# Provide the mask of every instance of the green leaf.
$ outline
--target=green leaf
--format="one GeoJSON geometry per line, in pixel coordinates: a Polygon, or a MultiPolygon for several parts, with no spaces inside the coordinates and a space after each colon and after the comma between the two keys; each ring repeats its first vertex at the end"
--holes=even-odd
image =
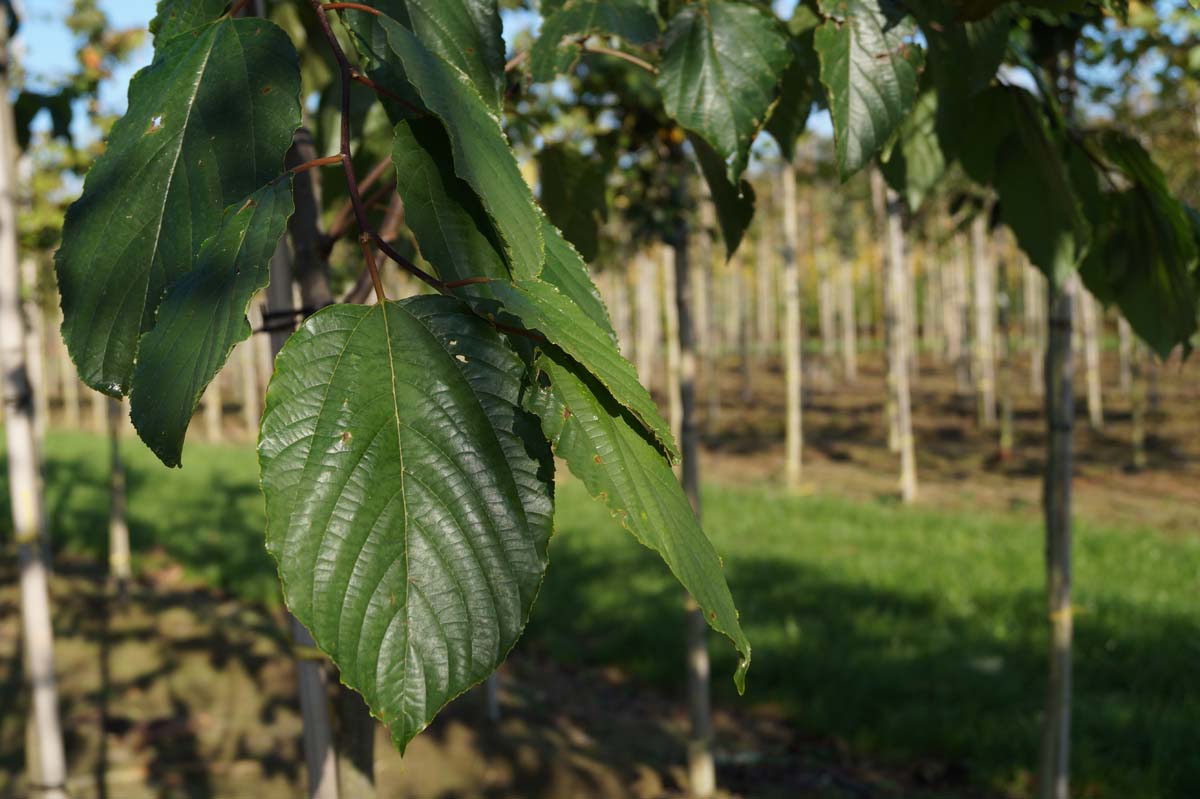
{"type": "Polygon", "coordinates": [[[788,42],[794,56],[783,76],[778,100],[765,127],[778,144],[784,160],[794,161],[796,141],[804,131],[812,106],[821,90],[818,82],[819,63],[813,44],[813,32],[811,30],[788,42]]]}
{"type": "Polygon", "coordinates": [[[745,169],[751,144],[765,123],[778,86],[792,56],[787,39],[774,18],[757,7],[723,0],[700,0],[683,8],[672,18],[667,29],[658,83],[667,113],[682,126],[704,138],[725,162],[729,182],[736,183],[745,169]]]}
{"type": "Polygon", "coordinates": [[[430,111],[442,121],[450,137],[455,173],[474,189],[504,242],[508,263],[515,276],[532,279],[540,273],[544,255],[540,218],[530,189],[521,174],[498,117],[490,111],[465,75],[425,47],[412,32],[393,20],[379,18],[391,51],[398,59],[408,79],[430,111]]]}
{"type": "Polygon", "coordinates": [[[472,188],[455,175],[452,148],[446,130],[437,119],[427,117],[400,123],[395,129],[393,143],[393,162],[396,169],[397,189],[404,202],[406,222],[415,235],[422,255],[434,268],[439,277],[449,283],[477,277],[507,279],[510,275],[502,254],[502,248],[486,211],[472,188]]]}
{"type": "Polygon", "coordinates": [[[998,149],[993,182],[1000,199],[1000,217],[1012,230],[1019,244],[1033,263],[1056,285],[1062,285],[1086,253],[1090,236],[1089,226],[1082,212],[1064,160],[1062,144],[1048,127],[1034,97],[1024,90],[998,86],[988,92],[1004,92],[1014,132],[1005,138],[998,149]]]}
{"type": "Polygon", "coordinates": [[[734,642],[742,657],[734,679],[740,693],[744,688],[745,675],[751,661],[751,646],[741,627],[723,572],[721,560],[701,528],[674,473],[657,448],[647,441],[636,421],[607,395],[602,387],[552,347],[539,356],[537,366],[549,380],[549,389],[531,394],[531,402],[556,453],[585,484],[592,495],[602,500],[620,523],[644,545],[658,553],[676,577],[698,603],[710,625],[734,642]]]}
{"type": "Polygon", "coordinates": [[[537,154],[541,206],[551,221],[578,250],[585,260],[590,261],[596,257],[599,249],[600,226],[608,219],[606,186],[607,166],[602,160],[584,155],[577,150],[564,144],[549,144],[537,154]]]}
{"type": "Polygon", "coordinates": [[[167,466],[181,466],[182,447],[189,423],[206,387],[224,364],[236,344],[249,338],[251,329],[245,313],[253,297],[269,282],[269,264],[293,211],[291,174],[272,182],[241,203],[226,209],[219,231],[202,246],[195,267],[170,288],[159,309],[156,326],[142,337],[131,393],[131,419],[140,436],[167,466]]]}
{"type": "MultiPolygon", "coordinates": [[[[384,13],[389,19],[385,20],[360,11],[350,10],[342,11],[350,27],[363,41],[374,44],[371,49],[375,56],[385,61],[396,59],[386,51],[387,23],[401,25],[414,33],[426,47],[466,76],[490,110],[497,114],[503,109],[504,91],[505,46],[502,36],[502,25],[496,0],[369,0],[366,4],[384,13]]],[[[393,61],[390,67],[404,70],[400,61],[393,61]]]]}
{"type": "Polygon", "coordinates": [[[555,286],[542,280],[520,281],[513,282],[495,281],[487,285],[506,313],[516,318],[524,329],[540,335],[582,365],[647,430],[670,460],[677,460],[679,456],[668,424],[662,417],[653,399],[640,381],[633,366],[621,356],[610,329],[599,324],[584,310],[555,286]]]}
{"type": "Polygon", "coordinates": [[[543,82],[551,80],[557,75],[570,71],[580,56],[581,49],[576,42],[594,34],[612,35],[634,44],[645,44],[655,41],[659,34],[659,21],[656,14],[648,9],[644,0],[568,0],[560,7],[545,17],[539,36],[530,50],[530,67],[533,80],[543,82]]]}
{"type": "Polygon", "coordinates": [[[293,134],[300,124],[299,73],[295,48],[279,28],[260,19],[224,19],[191,35],[175,37],[161,46],[152,64],[134,77],[129,90],[129,110],[113,129],[106,150],[88,173],[81,199],[71,206],[64,222],[63,243],[56,257],[64,320],[63,335],[81,377],[95,389],[117,396],[128,392],[140,335],[151,327],[164,290],[192,268],[203,242],[218,230],[224,208],[240,201],[280,173],[293,134]]]}
{"type": "Polygon", "coordinates": [[[1100,135],[1100,143],[1109,163],[1121,173],[1129,187],[1108,196],[1108,218],[1093,225],[1098,237],[1080,271],[1087,287],[1103,299],[1114,301],[1139,336],[1165,358],[1176,345],[1188,342],[1197,331],[1197,285],[1198,247],[1186,207],[1173,196],[1160,169],[1136,140],[1113,131],[1100,135]]]}
{"type": "Polygon", "coordinates": [[[899,138],[888,159],[881,167],[890,185],[903,194],[908,205],[914,211],[918,209],[941,180],[947,168],[947,159],[941,148],[937,132],[938,104],[939,95],[936,91],[926,90],[918,99],[911,114],[904,120],[899,130],[899,138]]]}
{"type": "Polygon", "coordinates": [[[829,18],[815,33],[815,47],[820,59],[820,78],[827,91],[835,134],[838,168],[843,179],[863,168],[878,154],[912,108],[917,96],[919,79],[924,60],[923,51],[912,41],[917,31],[912,18],[893,0],[830,0],[822,3],[822,10],[829,18]]]}
{"type": "Polygon", "coordinates": [[[543,230],[547,257],[541,278],[555,287],[581,310],[586,316],[606,333],[613,344],[617,345],[617,337],[606,308],[597,288],[590,278],[585,264],[580,254],[549,221],[543,219],[543,230]]]}
{"type": "Polygon", "coordinates": [[[18,93],[12,107],[14,118],[18,148],[23,151],[28,148],[32,137],[31,126],[34,118],[44,110],[48,112],[51,122],[51,135],[69,144],[72,140],[71,127],[73,120],[72,102],[75,98],[75,91],[68,89],[62,89],[53,94],[46,94],[24,90],[18,93]]]}
{"type": "Polygon", "coordinates": [[[545,570],[552,525],[552,458],[534,419],[520,407],[526,368],[492,328],[453,298],[421,297],[377,306],[333,306],[311,317],[281,351],[268,393],[259,447],[262,482],[267,501],[267,547],[278,563],[288,606],[340,669],[342,681],[361,694],[400,750],[451,700],[490,674],[516,642],[526,623],[545,570]]]}
{"type": "Polygon", "coordinates": [[[700,137],[689,133],[688,138],[695,152],[697,159],[710,190],[726,249],[727,257],[731,258],[740,245],[742,239],[754,216],[756,197],[752,184],[743,179],[739,179],[736,186],[730,182],[720,156],[700,137]]]}
{"type": "Polygon", "coordinates": [[[149,24],[149,30],[154,37],[156,50],[173,37],[194,30],[218,19],[230,5],[230,0],[159,0],[156,10],[156,14],[149,24]]]}
{"type": "MultiPolygon", "coordinates": [[[[396,127],[393,152],[400,194],[405,201],[406,220],[416,237],[422,253],[442,279],[452,282],[481,277],[502,280],[510,277],[489,219],[472,190],[453,173],[450,145],[444,129],[437,120],[425,118],[402,123],[396,127]]],[[[546,253],[541,278],[556,287],[615,342],[616,338],[604,306],[579,254],[544,216],[539,217],[546,253]]],[[[470,285],[456,290],[461,296],[495,298],[487,285],[470,285]]]]}

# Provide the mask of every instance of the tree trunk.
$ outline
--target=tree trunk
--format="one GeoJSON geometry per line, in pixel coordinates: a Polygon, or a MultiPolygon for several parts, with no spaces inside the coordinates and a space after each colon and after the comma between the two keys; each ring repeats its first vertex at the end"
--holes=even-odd
{"type": "Polygon", "coordinates": [[[751,405],[754,395],[753,374],[753,365],[751,359],[751,349],[749,311],[750,299],[745,265],[736,261],[731,264],[732,289],[731,293],[732,313],[731,320],[737,346],[738,360],[741,388],[741,397],[743,405],[751,405]]]}
{"type": "Polygon", "coordinates": [[[1005,460],[1011,459],[1014,449],[1014,407],[1013,350],[1011,332],[1011,303],[1008,291],[1008,257],[1007,252],[998,263],[1000,291],[997,304],[998,312],[998,325],[1002,352],[999,365],[1000,423],[999,449],[1001,458],[1005,460]]]}
{"type": "Polygon", "coordinates": [[[703,361],[706,393],[706,404],[705,425],[711,435],[716,432],[720,419],[719,355],[718,351],[716,285],[716,278],[714,266],[714,233],[716,226],[715,209],[706,187],[700,200],[700,213],[701,231],[697,241],[699,263],[695,269],[698,280],[696,293],[697,321],[699,356],[703,361]]]}
{"type": "Polygon", "coordinates": [[[883,334],[886,365],[886,385],[884,405],[888,436],[888,447],[890,452],[899,453],[901,448],[899,418],[897,403],[898,389],[893,361],[899,351],[896,340],[900,335],[899,327],[902,323],[899,310],[899,301],[895,293],[897,280],[893,265],[902,258],[902,244],[892,242],[888,201],[888,195],[882,175],[878,169],[872,169],[870,176],[871,197],[876,226],[879,231],[881,240],[887,242],[887,248],[879,250],[882,276],[881,281],[884,329],[883,334]]]}
{"type": "MultiPolygon", "coordinates": [[[[244,343],[239,347],[240,361],[239,366],[242,398],[241,408],[246,434],[251,441],[256,440],[262,412],[260,397],[261,388],[259,383],[258,366],[259,362],[253,340],[244,343]]],[[[252,329],[260,329],[262,324],[261,309],[255,304],[250,307],[250,320],[252,329]]]]}
{"type": "Polygon", "coordinates": [[[975,327],[974,348],[974,369],[979,426],[990,429],[994,428],[997,421],[994,329],[995,297],[995,278],[992,270],[991,249],[988,235],[986,212],[981,212],[973,218],[971,226],[971,249],[973,262],[975,327]]]}
{"type": "MultiPolygon", "coordinates": [[[[21,312],[21,279],[17,248],[14,168],[17,151],[12,105],[6,102],[0,110],[0,381],[3,387],[8,473],[14,539],[18,550],[21,617],[26,677],[31,699],[31,727],[34,734],[28,773],[30,783],[41,787],[35,794],[42,799],[66,799],[66,765],[58,707],[53,634],[49,596],[47,550],[43,543],[45,536],[34,414],[35,401],[28,374],[26,333],[21,312]]],[[[0,21],[0,97],[9,97],[8,17],[0,21]]]]}
{"type": "MultiPolygon", "coordinates": [[[[692,315],[693,301],[689,262],[689,232],[686,220],[681,217],[676,224],[674,236],[674,292],[677,314],[679,365],[679,439],[682,457],[681,476],[684,489],[699,519],[701,513],[698,431],[695,420],[695,386],[696,366],[695,333],[692,315]]],[[[707,799],[715,793],[716,781],[711,710],[710,665],[707,643],[708,627],[703,613],[689,596],[685,630],[686,638],[687,685],[690,726],[688,749],[688,778],[690,795],[696,799],[707,799]]],[[[686,184],[680,190],[681,195],[686,192],[686,184]]]]}
{"type": "Polygon", "coordinates": [[[957,346],[952,358],[955,364],[958,392],[965,393],[972,389],[971,350],[969,287],[966,238],[961,232],[954,237],[952,265],[954,288],[953,312],[957,346]]]}
{"type": "Polygon", "coordinates": [[[1144,361],[1144,350],[1140,342],[1132,342],[1130,357],[1131,436],[1133,468],[1138,471],[1145,469],[1148,462],[1146,447],[1146,384],[1143,367],[1144,361]]]}
{"type": "Polygon", "coordinates": [[[802,423],[802,326],[800,292],[800,279],[798,262],[800,246],[799,213],[797,198],[797,176],[794,163],[788,162],[782,166],[781,179],[784,247],[783,254],[783,284],[785,304],[785,332],[784,336],[785,354],[786,402],[785,468],[787,487],[793,491],[798,490],[802,477],[803,428],[802,423]]]}
{"type": "Polygon", "coordinates": [[[776,299],[774,285],[776,252],[773,236],[766,235],[771,217],[771,208],[767,206],[759,210],[763,215],[764,224],[762,229],[764,234],[759,243],[755,276],[755,299],[757,346],[758,361],[761,369],[771,357],[775,338],[775,307],[776,299]]]}
{"type": "Polygon", "coordinates": [[[206,440],[210,442],[220,442],[223,438],[222,424],[223,402],[221,395],[221,386],[220,373],[209,384],[203,396],[203,412],[206,440]]]}
{"type": "MultiPolygon", "coordinates": [[[[35,300],[35,289],[37,281],[37,266],[33,258],[25,258],[21,263],[21,280],[26,290],[25,299],[21,304],[26,327],[26,367],[34,401],[33,418],[35,437],[35,458],[41,475],[41,449],[44,443],[46,430],[50,422],[50,397],[45,348],[45,321],[40,307],[35,300]]],[[[6,149],[2,155],[5,159],[6,167],[10,160],[6,149]]]]}
{"type": "Polygon", "coordinates": [[[936,354],[939,359],[945,358],[941,340],[941,316],[934,311],[942,309],[942,278],[944,270],[936,257],[936,249],[928,242],[922,249],[924,260],[925,289],[921,320],[922,345],[927,352],[936,354]]]}
{"type": "Polygon", "coordinates": [[[1134,357],[1133,348],[1133,339],[1131,327],[1126,319],[1122,316],[1118,316],[1119,356],[1119,381],[1121,391],[1128,396],[1132,394],[1133,368],[1132,361],[1134,357]]]}
{"type": "Polygon", "coordinates": [[[656,263],[646,253],[640,253],[635,260],[637,270],[635,283],[637,310],[637,341],[636,354],[637,370],[643,384],[649,389],[653,389],[658,382],[656,371],[656,364],[662,337],[660,321],[661,307],[658,297],[659,279],[659,270],[656,263]]]}
{"type": "Polygon", "coordinates": [[[1072,481],[1074,402],[1073,393],[1072,296],[1076,289],[1074,276],[1061,290],[1051,286],[1048,292],[1049,337],[1045,367],[1045,409],[1048,447],[1044,489],[1044,508],[1046,527],[1047,594],[1051,636],[1046,706],[1044,715],[1039,776],[1039,799],[1069,799],[1069,759],[1072,645],[1071,564],[1071,485],[1072,481]]]}
{"type": "Polygon", "coordinates": [[[839,270],[839,313],[841,328],[841,351],[844,377],[850,381],[856,380],[858,371],[857,354],[857,330],[854,271],[854,264],[849,258],[842,258],[839,270]]]}
{"type": "MultiPolygon", "coordinates": [[[[904,503],[912,503],[917,495],[917,481],[909,383],[909,355],[907,351],[909,339],[904,328],[904,309],[908,301],[908,287],[909,272],[905,264],[904,227],[902,200],[894,190],[886,189],[887,248],[888,298],[885,320],[888,342],[888,369],[901,463],[900,480],[900,494],[904,503]]],[[[882,189],[882,178],[875,169],[873,174],[882,189]]]]}
{"type": "Polygon", "coordinates": [[[1047,341],[1047,328],[1045,314],[1048,303],[1044,296],[1045,290],[1044,279],[1039,271],[1031,264],[1026,264],[1024,271],[1025,327],[1024,331],[1026,346],[1030,356],[1030,390],[1036,396],[1043,396],[1045,389],[1045,375],[1044,370],[1047,341]]]}
{"type": "Polygon", "coordinates": [[[1087,404],[1090,423],[1093,429],[1101,429],[1103,424],[1102,386],[1100,338],[1102,333],[1100,315],[1096,300],[1087,291],[1078,291],[1084,344],[1087,396],[1087,404]]]}
{"type": "Polygon", "coordinates": [[[678,311],[676,270],[678,257],[673,246],[664,244],[661,248],[663,287],[663,315],[665,324],[667,373],[667,386],[671,432],[677,442],[682,436],[681,357],[680,329],[678,311]]]}
{"type": "Polygon", "coordinates": [[[123,400],[108,397],[107,404],[108,433],[110,446],[109,515],[109,555],[110,577],[118,596],[125,596],[132,576],[131,567],[131,551],[126,509],[126,473],[121,454],[121,435],[125,420],[125,404],[123,400]]]}

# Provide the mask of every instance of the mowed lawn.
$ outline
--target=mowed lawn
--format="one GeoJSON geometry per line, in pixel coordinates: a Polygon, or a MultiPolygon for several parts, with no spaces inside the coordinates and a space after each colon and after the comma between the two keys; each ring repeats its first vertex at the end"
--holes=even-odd
{"type": "MultiPolygon", "coordinates": [[[[852,752],[886,763],[931,760],[960,771],[975,786],[1021,795],[1028,791],[1037,750],[1047,641],[1043,593],[1042,533],[1036,514],[955,514],[826,496],[791,498],[778,492],[709,486],[705,496],[705,524],[723,560],[755,652],[745,699],[738,701],[732,685],[733,647],[713,636],[714,676],[719,706],[770,706],[806,736],[844,742],[852,752]]],[[[1190,799],[1200,793],[1200,534],[1169,537],[1133,524],[1109,527],[1080,522],[1076,531],[1076,620],[1074,766],[1078,796],[1119,799],[1190,799]]],[[[623,533],[575,481],[560,488],[558,523],[550,570],[524,643],[567,663],[611,664],[670,693],[679,693],[682,680],[682,595],[658,559],[623,533]]],[[[262,548],[263,510],[252,449],[189,444],[183,471],[163,469],[135,439],[128,449],[131,530],[141,560],[169,558],[199,578],[254,601],[278,602],[273,565],[262,548]]],[[[103,438],[54,432],[47,445],[48,507],[57,544],[78,552],[101,553],[106,534],[108,451],[103,438]]],[[[0,510],[7,521],[7,489],[0,510]]]]}

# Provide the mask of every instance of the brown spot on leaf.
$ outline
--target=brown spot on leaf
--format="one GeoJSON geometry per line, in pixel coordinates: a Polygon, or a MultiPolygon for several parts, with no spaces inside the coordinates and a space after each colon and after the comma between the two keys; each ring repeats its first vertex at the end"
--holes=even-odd
{"type": "Polygon", "coordinates": [[[344,431],[341,437],[343,445],[349,445],[352,438],[352,434],[348,431],[344,431]]]}
{"type": "Polygon", "coordinates": [[[264,95],[269,95],[273,91],[273,87],[267,85],[262,88],[261,93],[264,95]]]}
{"type": "Polygon", "coordinates": [[[597,455],[593,457],[596,464],[603,464],[603,461],[600,455],[597,455]]]}

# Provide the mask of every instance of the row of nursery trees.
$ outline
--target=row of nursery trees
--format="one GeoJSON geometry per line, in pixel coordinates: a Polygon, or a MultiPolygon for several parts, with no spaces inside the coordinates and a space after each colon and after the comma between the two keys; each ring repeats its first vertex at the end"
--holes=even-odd
{"type": "MultiPolygon", "coordinates": [[[[698,797],[713,793],[706,625],[727,636],[743,656],[733,678],[742,689],[752,655],[717,556],[699,524],[696,378],[700,299],[693,264],[735,254],[766,195],[778,206],[782,337],[788,384],[788,463],[799,470],[803,295],[819,196],[800,181],[822,167],[802,139],[812,108],[827,107],[834,126],[833,168],[841,181],[865,172],[873,214],[867,234],[882,248],[888,390],[905,496],[916,494],[910,392],[917,336],[911,260],[917,241],[969,241],[982,293],[997,286],[990,270],[1018,248],[1046,280],[1031,296],[1044,310],[1043,378],[1048,454],[1045,479],[1048,615],[1052,636],[1038,794],[1068,797],[1071,627],[1071,482],[1075,308],[1111,307],[1160,356],[1196,334],[1199,222],[1137,139],[1119,124],[1097,124],[1085,74],[1108,57],[1109,34],[1147,9],[1091,0],[821,0],[801,2],[782,20],[767,5],[733,0],[541,0],[542,24],[507,57],[496,0],[373,0],[369,2],[161,0],[153,21],[154,62],[130,83],[128,111],[114,126],[63,226],[55,260],[65,345],[84,383],[111,398],[128,397],[133,428],[166,466],[180,466],[184,435],[206,389],[251,330],[247,309],[265,287],[263,322],[276,360],[258,436],[268,541],[294,622],[311,796],[370,795],[371,711],[401,750],[453,698],[488,677],[520,637],[546,566],[556,462],[564,463],[638,540],[659,553],[688,593],[689,790],[698,797]],[[654,241],[663,244],[669,357],[678,367],[668,423],[619,349],[617,331],[584,262],[627,260],[654,241]],[[746,178],[752,147],[770,137],[784,157],[778,177],[755,186],[746,178]],[[340,671],[338,742],[332,739],[323,667],[306,654],[314,642],[340,671]],[[327,258],[358,251],[355,285],[335,301],[327,258]],[[430,291],[397,302],[386,286],[399,271],[430,291]],[[938,203],[954,206],[955,228],[922,232],[938,203]],[[514,152],[537,159],[536,197],[514,152]]],[[[0,169],[0,322],[9,463],[37,756],[34,781],[48,797],[64,796],[66,769],[57,713],[34,417],[20,304],[12,157],[0,169]]],[[[1189,13],[1181,6],[1142,28],[1159,34],[1119,52],[1125,62],[1174,56],[1189,13]]],[[[976,333],[946,321],[947,346],[991,338],[993,299],[976,296],[976,333]]],[[[929,307],[959,307],[967,284],[953,267],[929,307]]],[[[0,127],[6,157],[29,142],[6,107],[0,127]]]]}
{"type": "MultiPolygon", "coordinates": [[[[928,202],[905,240],[910,253],[903,292],[908,302],[895,314],[884,294],[884,254],[872,233],[884,220],[872,218],[869,192],[881,183],[862,179],[837,195],[826,175],[816,174],[802,180],[797,191],[801,245],[798,263],[803,358],[801,380],[822,391],[858,379],[860,355],[875,353],[888,335],[883,322],[898,320],[910,354],[909,380],[915,387],[925,365],[953,371],[959,395],[975,395],[978,426],[994,430],[1000,458],[1012,456],[1014,443],[1014,406],[1019,393],[1043,396],[1043,362],[1047,333],[1043,276],[1023,258],[1004,229],[988,230],[986,217],[969,205],[955,209],[947,202],[928,202]]],[[[699,198],[694,264],[698,410],[702,431],[717,436],[725,418],[774,387],[773,367],[781,354],[786,336],[781,263],[778,163],[770,162],[754,182],[761,199],[750,237],[730,262],[713,255],[710,201],[699,198]],[[726,370],[739,376],[741,386],[723,397],[720,376],[726,370]]],[[[677,338],[672,253],[666,246],[649,246],[627,255],[616,252],[618,226],[605,225],[610,213],[603,195],[594,210],[597,241],[597,286],[611,316],[623,356],[635,364],[642,382],[661,399],[675,400],[681,364],[669,344],[677,338]]],[[[60,326],[53,272],[32,252],[21,263],[30,370],[39,429],[53,419],[66,428],[109,432],[108,397],[84,390],[56,329],[60,326]]],[[[1125,318],[1106,312],[1091,294],[1079,291],[1075,296],[1089,424],[1097,430],[1104,426],[1105,392],[1100,355],[1111,337],[1117,340],[1119,394],[1132,404],[1131,466],[1144,467],[1147,401],[1153,407],[1157,374],[1125,318]]],[[[236,345],[224,370],[208,384],[191,426],[208,442],[256,440],[263,395],[274,365],[269,338],[259,335],[236,345]]],[[[429,292],[428,287],[400,272],[383,277],[389,295],[402,297],[429,292]]],[[[889,446],[897,452],[899,435],[894,402],[885,406],[889,446]]],[[[247,313],[254,330],[263,328],[263,298],[260,293],[247,313]]],[[[829,167],[831,152],[813,153],[814,165],[829,167]]],[[[677,402],[669,407],[673,425],[678,413],[677,402]]],[[[790,464],[790,475],[799,478],[799,465],[790,464]]]]}

